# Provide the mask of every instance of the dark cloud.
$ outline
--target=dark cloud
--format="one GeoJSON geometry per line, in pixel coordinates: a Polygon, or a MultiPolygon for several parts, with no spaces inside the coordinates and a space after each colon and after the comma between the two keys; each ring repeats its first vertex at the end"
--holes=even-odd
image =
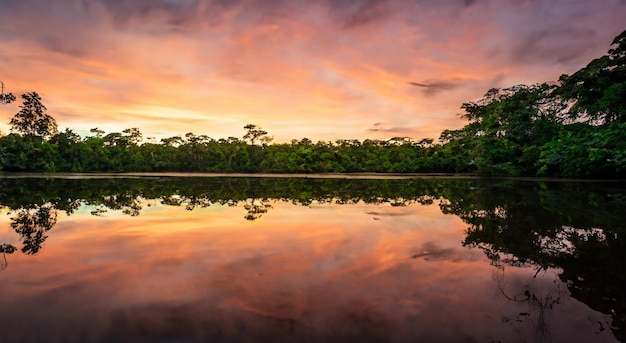
{"type": "Polygon", "coordinates": [[[447,260],[455,262],[470,260],[474,259],[474,257],[470,255],[465,251],[459,249],[447,248],[443,248],[437,244],[433,242],[426,242],[413,254],[410,257],[414,259],[423,258],[427,261],[438,261],[447,260]]]}
{"type": "Polygon", "coordinates": [[[92,16],[88,11],[88,4],[85,0],[79,1],[63,1],[53,2],[38,0],[23,0],[5,8],[0,2],[0,39],[5,38],[22,42],[37,44],[47,51],[75,57],[85,57],[92,45],[97,39],[94,34],[98,20],[97,16],[92,16]]]}
{"type": "Polygon", "coordinates": [[[490,80],[489,85],[491,85],[491,87],[501,87],[501,83],[506,79],[507,75],[503,74],[497,74],[490,80]]]}
{"type": "Polygon", "coordinates": [[[597,41],[597,35],[595,30],[588,28],[547,28],[531,32],[525,35],[515,42],[512,49],[512,57],[514,61],[523,63],[548,62],[564,63],[573,62],[581,58],[581,51],[585,51],[587,47],[594,45],[597,41]]]}
{"type": "MultiPolygon", "coordinates": [[[[92,0],[100,3],[110,14],[116,24],[124,27],[135,21],[142,22],[148,18],[175,28],[188,27],[194,27],[199,24],[207,24],[211,26],[219,26],[224,24],[226,15],[233,11],[239,10],[245,7],[262,15],[282,6],[282,0],[255,1],[235,0],[113,0],[92,0]]],[[[88,8],[93,7],[88,4],[88,8]]]]}
{"type": "Polygon", "coordinates": [[[429,81],[425,82],[409,82],[411,85],[423,88],[423,94],[426,96],[433,96],[438,94],[443,91],[450,90],[454,89],[460,86],[460,84],[448,81],[429,81]]]}
{"type": "Polygon", "coordinates": [[[136,23],[144,26],[150,23],[162,24],[166,26],[152,26],[150,30],[163,31],[186,29],[193,30],[203,26],[216,27],[225,26],[239,30],[247,30],[260,24],[273,23],[289,18],[291,20],[297,17],[299,12],[304,12],[310,4],[292,1],[278,0],[176,0],[92,0],[99,2],[113,18],[115,24],[124,29],[131,27],[135,28],[136,23]]]}
{"type": "Polygon", "coordinates": [[[194,17],[198,7],[198,0],[186,1],[142,0],[97,0],[110,12],[114,19],[119,24],[123,24],[132,18],[144,18],[151,15],[160,14],[164,15],[170,23],[182,24],[194,17]]]}
{"type": "Polygon", "coordinates": [[[76,15],[75,9],[83,9],[87,8],[89,4],[89,0],[59,0],[54,2],[43,0],[23,0],[19,1],[7,0],[0,0],[0,15],[4,15],[11,16],[15,15],[15,11],[23,12],[22,14],[26,16],[27,20],[32,20],[33,16],[37,17],[41,14],[45,14],[50,17],[62,17],[66,15],[68,17],[76,15]]]}
{"type": "Polygon", "coordinates": [[[384,18],[390,14],[390,0],[353,0],[349,1],[341,0],[328,0],[327,3],[332,16],[341,22],[343,26],[348,28],[366,25],[384,18]]]}
{"type": "Polygon", "coordinates": [[[416,214],[413,212],[386,212],[372,211],[368,211],[370,212],[366,212],[366,214],[379,217],[382,216],[396,217],[405,216],[411,216],[416,214]]]}
{"type": "Polygon", "coordinates": [[[47,49],[47,50],[75,57],[84,57],[87,53],[85,44],[82,44],[83,39],[77,39],[78,34],[74,36],[74,39],[70,40],[59,35],[55,36],[51,35],[44,35],[37,38],[43,48],[47,49]]]}
{"type": "Polygon", "coordinates": [[[411,138],[422,137],[425,132],[420,129],[413,127],[406,127],[396,126],[387,128],[381,127],[381,123],[376,123],[373,128],[367,129],[367,132],[379,132],[386,133],[394,137],[406,137],[411,138]]]}
{"type": "Polygon", "coordinates": [[[463,0],[463,3],[465,7],[469,7],[471,6],[477,2],[477,0],[463,0]]]}

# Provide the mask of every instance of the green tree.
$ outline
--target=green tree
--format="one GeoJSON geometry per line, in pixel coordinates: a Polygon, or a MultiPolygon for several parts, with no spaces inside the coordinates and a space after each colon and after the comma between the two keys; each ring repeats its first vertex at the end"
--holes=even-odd
{"type": "Polygon", "coordinates": [[[81,137],[70,129],[66,127],[65,131],[57,133],[48,142],[57,147],[56,159],[54,163],[57,171],[82,172],[83,171],[83,159],[87,156],[86,145],[82,143],[81,137]]]}
{"type": "Polygon", "coordinates": [[[22,94],[23,104],[20,111],[11,119],[10,123],[12,131],[16,131],[26,136],[35,137],[40,137],[45,139],[57,133],[57,125],[55,119],[51,116],[45,113],[47,109],[41,102],[41,97],[35,92],[31,92],[29,93],[22,94]]]}
{"type": "Polygon", "coordinates": [[[129,128],[131,129],[126,129],[121,132],[124,134],[124,137],[130,146],[136,146],[138,145],[142,142],[143,138],[142,134],[138,128],[129,128]]]}
{"type": "Polygon", "coordinates": [[[558,91],[564,102],[571,104],[570,117],[577,120],[586,119],[593,123],[605,124],[612,122],[626,122],[626,30],[614,39],[607,55],[603,56],[592,61],[585,67],[570,76],[564,74],[559,78],[562,84],[558,91]]]}
{"type": "Polygon", "coordinates": [[[505,89],[494,88],[489,90],[482,99],[477,102],[464,103],[461,107],[466,112],[461,116],[470,121],[462,130],[456,131],[445,130],[440,141],[449,142],[455,139],[460,140],[469,154],[472,162],[480,172],[503,174],[530,174],[534,173],[533,164],[538,157],[538,150],[529,147],[543,145],[553,137],[561,120],[561,114],[565,107],[555,103],[553,95],[557,86],[545,84],[529,85],[519,85],[505,89]]]}

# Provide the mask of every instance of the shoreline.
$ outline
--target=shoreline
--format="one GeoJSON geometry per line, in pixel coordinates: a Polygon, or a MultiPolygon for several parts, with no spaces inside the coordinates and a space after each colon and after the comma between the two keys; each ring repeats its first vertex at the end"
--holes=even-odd
{"type": "Polygon", "coordinates": [[[0,179],[54,178],[63,179],[95,179],[118,178],[229,178],[293,178],[316,179],[369,179],[374,180],[397,179],[454,179],[484,179],[526,181],[538,182],[542,181],[555,182],[606,182],[615,183],[626,182],[624,179],[594,179],[560,178],[520,176],[501,176],[464,173],[353,173],[313,173],[309,174],[299,173],[226,173],[202,172],[118,172],[70,173],[22,173],[0,172],[0,179]]]}

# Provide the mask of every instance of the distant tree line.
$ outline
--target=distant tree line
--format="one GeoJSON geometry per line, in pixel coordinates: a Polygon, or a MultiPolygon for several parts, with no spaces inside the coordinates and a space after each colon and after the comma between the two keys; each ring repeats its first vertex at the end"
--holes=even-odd
{"type": "MultiPolygon", "coordinates": [[[[399,136],[388,140],[361,140],[346,139],[314,142],[307,138],[295,139],[288,143],[273,143],[267,132],[253,124],[245,125],[246,133],[242,138],[213,139],[205,135],[188,134],[161,139],[160,143],[145,142],[139,129],[133,128],[107,134],[97,128],[90,130],[94,135],[84,138],[69,129],[58,133],[55,119],[48,115],[39,95],[34,92],[23,94],[21,110],[11,120],[12,133],[0,138],[0,170],[18,172],[88,172],[103,171],[118,172],[141,171],[307,173],[342,172],[415,173],[433,172],[460,173],[470,172],[491,175],[618,178],[626,176],[626,30],[614,39],[608,54],[596,59],[572,75],[562,75],[557,82],[489,89],[482,99],[462,104],[463,116],[469,123],[459,130],[444,130],[437,141],[428,138],[417,140],[399,136]]],[[[7,103],[17,100],[13,94],[4,92],[3,84],[0,103],[7,103]]]]}

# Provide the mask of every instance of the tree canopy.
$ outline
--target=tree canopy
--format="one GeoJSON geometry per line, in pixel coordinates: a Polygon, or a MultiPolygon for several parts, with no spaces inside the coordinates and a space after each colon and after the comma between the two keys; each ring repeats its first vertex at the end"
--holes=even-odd
{"type": "Polygon", "coordinates": [[[614,39],[607,54],[592,61],[585,67],[570,76],[564,74],[560,78],[561,85],[558,91],[558,95],[571,105],[570,116],[577,119],[582,117],[595,123],[604,124],[615,122],[626,123],[626,30],[614,39]]]}
{"type": "Polygon", "coordinates": [[[12,131],[18,132],[26,136],[48,138],[57,133],[57,127],[56,120],[51,116],[46,113],[46,108],[41,101],[42,100],[38,93],[34,92],[31,92],[22,94],[23,104],[20,111],[11,119],[10,123],[12,131]]]}

